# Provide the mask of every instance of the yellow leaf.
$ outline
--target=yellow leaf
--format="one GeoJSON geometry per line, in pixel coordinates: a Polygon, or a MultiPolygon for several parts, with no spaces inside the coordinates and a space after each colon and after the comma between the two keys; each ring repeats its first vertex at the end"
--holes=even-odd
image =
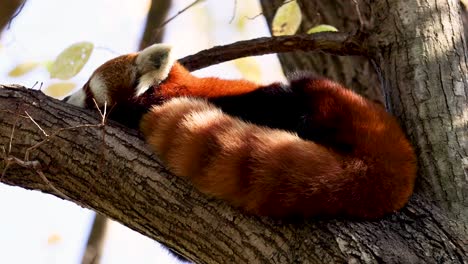
{"type": "Polygon", "coordinates": [[[255,58],[250,57],[246,57],[248,58],[243,58],[235,60],[234,59],[234,64],[236,68],[240,71],[244,78],[251,81],[256,82],[260,82],[261,80],[261,71],[260,67],[258,63],[255,58]]]}
{"type": "Polygon", "coordinates": [[[18,77],[24,75],[29,72],[36,68],[39,64],[38,62],[26,62],[18,65],[7,74],[11,77],[18,77]]]}
{"type": "Polygon", "coordinates": [[[52,78],[57,78],[63,80],[69,79],[77,74],[81,70],[88,60],[93,50],[93,44],[89,42],[79,42],[81,43],[76,43],[70,46],[60,53],[50,68],[50,74],[52,78]]]}
{"type": "Polygon", "coordinates": [[[299,6],[295,0],[293,1],[286,1],[282,6],[278,8],[272,22],[272,32],[274,36],[288,35],[292,35],[296,33],[301,23],[302,19],[302,14],[299,6]]]}
{"type": "Polygon", "coordinates": [[[334,32],[338,31],[338,29],[330,25],[323,24],[310,28],[307,32],[307,34],[312,34],[320,32],[324,32],[329,31],[334,32]]]}
{"type": "Polygon", "coordinates": [[[60,242],[61,242],[62,239],[60,235],[56,234],[53,234],[48,237],[47,244],[50,245],[56,244],[60,242]]]}
{"type": "Polygon", "coordinates": [[[52,84],[45,88],[43,91],[46,95],[56,98],[62,98],[69,94],[75,87],[76,85],[75,83],[65,82],[61,83],[58,83],[52,84]]]}

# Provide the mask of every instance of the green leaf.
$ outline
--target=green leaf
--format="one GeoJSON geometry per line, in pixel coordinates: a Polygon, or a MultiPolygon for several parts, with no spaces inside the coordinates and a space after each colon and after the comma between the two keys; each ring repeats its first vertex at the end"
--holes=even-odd
{"type": "Polygon", "coordinates": [[[330,25],[323,24],[310,28],[307,32],[307,34],[312,34],[320,32],[328,32],[326,31],[337,32],[338,30],[338,29],[330,25]]]}
{"type": "Polygon", "coordinates": [[[67,82],[63,82],[61,83],[55,83],[50,85],[44,89],[42,91],[47,95],[54,98],[62,98],[69,94],[75,87],[76,85],[75,83],[67,82]]]}
{"type": "Polygon", "coordinates": [[[62,80],[66,80],[71,78],[77,74],[81,70],[88,60],[93,50],[93,44],[89,42],[80,42],[72,45],[67,48],[61,52],[51,66],[49,71],[52,78],[57,78],[62,80]]]}
{"type": "Polygon", "coordinates": [[[298,4],[295,0],[293,1],[286,1],[282,6],[278,8],[272,22],[272,32],[274,36],[288,35],[292,35],[296,33],[301,23],[302,19],[302,14],[298,4]]]}
{"type": "Polygon", "coordinates": [[[37,62],[27,62],[19,64],[7,74],[9,75],[7,76],[14,77],[18,77],[24,75],[29,72],[36,68],[40,64],[37,62]]]}

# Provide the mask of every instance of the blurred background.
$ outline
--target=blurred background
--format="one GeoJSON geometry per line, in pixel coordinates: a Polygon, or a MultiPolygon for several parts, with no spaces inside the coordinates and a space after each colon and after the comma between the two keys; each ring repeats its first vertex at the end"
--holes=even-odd
{"type": "MultiPolygon", "coordinates": [[[[154,40],[172,44],[175,48],[176,57],[180,58],[214,46],[269,35],[268,28],[257,0],[207,0],[203,1],[183,0],[79,0],[27,0],[17,11],[0,35],[0,84],[18,84],[35,89],[41,89],[44,93],[57,98],[62,98],[83,85],[95,68],[107,60],[122,54],[133,52],[148,44],[148,40],[142,39],[145,31],[152,33],[150,37],[154,40]],[[66,80],[51,78],[48,68],[58,55],[69,46],[84,41],[93,45],[89,59],[76,76],[66,80]],[[158,25],[172,18],[165,26],[158,29],[158,25]]],[[[94,263],[83,257],[95,217],[93,212],[53,196],[0,184],[0,263],[94,263]]],[[[100,263],[180,263],[156,242],[141,235],[111,220],[106,226],[100,263]]],[[[264,83],[283,80],[283,74],[275,56],[271,55],[233,61],[203,69],[194,73],[200,76],[219,76],[225,78],[246,78],[256,82],[264,83]]],[[[8,1],[0,0],[0,14],[8,1]]]]}

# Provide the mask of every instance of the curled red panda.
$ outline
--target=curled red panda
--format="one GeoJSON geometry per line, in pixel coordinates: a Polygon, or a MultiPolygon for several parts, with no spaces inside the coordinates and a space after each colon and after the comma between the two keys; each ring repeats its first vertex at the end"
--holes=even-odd
{"type": "Polygon", "coordinates": [[[303,73],[290,77],[288,84],[275,83],[263,86],[243,80],[225,80],[217,78],[199,78],[192,75],[171,57],[171,49],[168,45],[156,44],[138,53],[121,56],[107,62],[97,69],[82,89],[65,99],[69,103],[84,107],[94,107],[93,97],[101,107],[105,102],[113,106],[111,117],[129,126],[140,128],[147,141],[172,172],[179,176],[188,177],[199,190],[206,194],[223,199],[249,213],[277,217],[298,216],[344,216],[367,219],[380,217],[403,207],[412,193],[416,174],[416,158],[411,146],[396,120],[380,106],[330,80],[303,73]]]}

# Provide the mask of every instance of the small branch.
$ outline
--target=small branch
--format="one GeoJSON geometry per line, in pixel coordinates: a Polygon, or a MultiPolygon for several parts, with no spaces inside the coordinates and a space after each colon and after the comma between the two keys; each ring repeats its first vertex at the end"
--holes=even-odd
{"type": "Polygon", "coordinates": [[[238,5],[238,1],[236,0],[234,0],[234,5],[232,15],[230,19],[229,24],[231,24],[234,20],[236,16],[237,7],[238,5]]]}
{"type": "Polygon", "coordinates": [[[308,35],[297,35],[273,37],[266,37],[243,41],[238,42],[222,46],[217,46],[180,59],[179,62],[185,66],[188,70],[193,71],[216,64],[244,57],[286,52],[301,51],[309,52],[312,51],[319,51],[336,55],[358,55],[367,56],[369,52],[367,48],[367,38],[361,33],[351,35],[346,33],[334,32],[326,32],[308,35]]]}
{"type": "Polygon", "coordinates": [[[72,127],[61,128],[56,131],[52,134],[47,136],[45,139],[30,147],[26,149],[24,160],[29,160],[29,156],[30,152],[38,148],[49,141],[50,141],[50,139],[56,136],[60,133],[66,131],[84,128],[98,128],[104,126],[101,124],[87,124],[83,125],[80,125],[72,127]]]}
{"type": "Polygon", "coordinates": [[[100,258],[101,258],[104,245],[107,227],[108,223],[109,223],[108,218],[101,214],[97,213],[96,212],[86,246],[86,248],[82,258],[82,264],[96,264],[100,263],[100,258]]]}
{"type": "Polygon", "coordinates": [[[358,15],[359,22],[359,26],[361,31],[365,30],[364,29],[364,23],[360,10],[358,0],[352,0],[353,4],[354,3],[356,11],[357,17],[358,15]]]}
{"type": "Polygon", "coordinates": [[[39,129],[46,137],[50,137],[49,136],[41,126],[31,117],[27,111],[25,111],[25,113],[28,117],[39,129]]]}
{"type": "Polygon", "coordinates": [[[5,164],[6,164],[2,174],[2,181],[6,173],[7,169],[7,168],[14,164],[18,165],[22,167],[30,169],[36,172],[48,187],[55,193],[62,198],[70,201],[74,201],[72,199],[56,188],[47,178],[42,171],[42,167],[39,161],[33,160],[35,161],[30,161],[22,160],[12,156],[11,156],[9,157],[4,158],[5,164]]]}
{"type": "Polygon", "coordinates": [[[253,20],[259,17],[259,16],[263,15],[263,12],[261,12],[255,15],[250,17],[251,16],[245,16],[245,18],[247,18],[249,20],[253,20]]]}
{"type": "MultiPolygon", "coordinates": [[[[59,129],[50,135],[41,127],[27,111],[24,111],[27,117],[44,135],[45,139],[30,147],[26,149],[23,161],[16,157],[10,155],[12,148],[12,144],[17,123],[20,116],[18,112],[20,110],[18,109],[15,115],[15,120],[11,130],[9,141],[9,145],[8,152],[6,151],[4,146],[2,146],[3,160],[5,165],[0,178],[0,182],[2,182],[7,172],[11,165],[15,164],[28,169],[34,170],[44,182],[54,192],[59,196],[63,198],[71,201],[72,199],[59,190],[50,182],[42,171],[42,167],[39,161],[34,160],[32,161],[29,159],[31,151],[38,148],[63,131],[80,128],[87,127],[105,127],[106,115],[105,117],[107,105],[105,103],[104,108],[104,115],[98,107],[98,109],[101,116],[101,124],[97,125],[85,125],[59,129]]],[[[3,112],[7,112],[7,110],[2,110],[3,112]]]]}
{"type": "Polygon", "coordinates": [[[5,146],[2,146],[2,150],[3,158],[2,156],[5,165],[1,175],[0,178],[0,182],[3,182],[4,179],[7,171],[9,167],[12,164],[7,161],[7,157],[8,155],[4,147],[5,146]]]}
{"type": "Polygon", "coordinates": [[[171,17],[160,24],[153,32],[153,38],[160,33],[160,32],[165,26],[166,25],[173,20],[183,13],[197,4],[205,0],[196,0],[181,10],[176,14],[171,17]]]}
{"type": "Polygon", "coordinates": [[[12,147],[13,138],[14,138],[15,129],[17,125],[18,121],[19,113],[18,114],[19,108],[15,114],[15,120],[11,131],[9,143],[8,147],[8,151],[4,153],[6,154],[4,155],[9,155],[11,153],[12,147]]]}
{"type": "MultiPolygon", "coordinates": [[[[16,157],[10,155],[12,148],[12,144],[15,132],[19,117],[25,117],[18,114],[19,108],[15,114],[15,120],[12,127],[9,139],[8,148],[8,152],[3,145],[2,148],[2,156],[4,164],[4,168],[0,177],[0,182],[2,182],[9,168],[14,164],[18,165],[22,167],[30,169],[36,172],[51,190],[61,197],[71,201],[72,199],[59,190],[50,182],[42,171],[42,167],[39,161],[32,161],[29,159],[31,151],[38,148],[63,131],[87,127],[104,127],[106,119],[106,110],[107,106],[105,103],[104,110],[103,114],[99,108],[98,109],[101,116],[101,124],[97,125],[84,125],[65,128],[59,129],[50,135],[41,127],[27,111],[24,111],[27,118],[45,135],[45,139],[30,147],[26,149],[23,161],[16,157]]],[[[12,112],[10,111],[1,109],[2,112],[12,112]]]]}

